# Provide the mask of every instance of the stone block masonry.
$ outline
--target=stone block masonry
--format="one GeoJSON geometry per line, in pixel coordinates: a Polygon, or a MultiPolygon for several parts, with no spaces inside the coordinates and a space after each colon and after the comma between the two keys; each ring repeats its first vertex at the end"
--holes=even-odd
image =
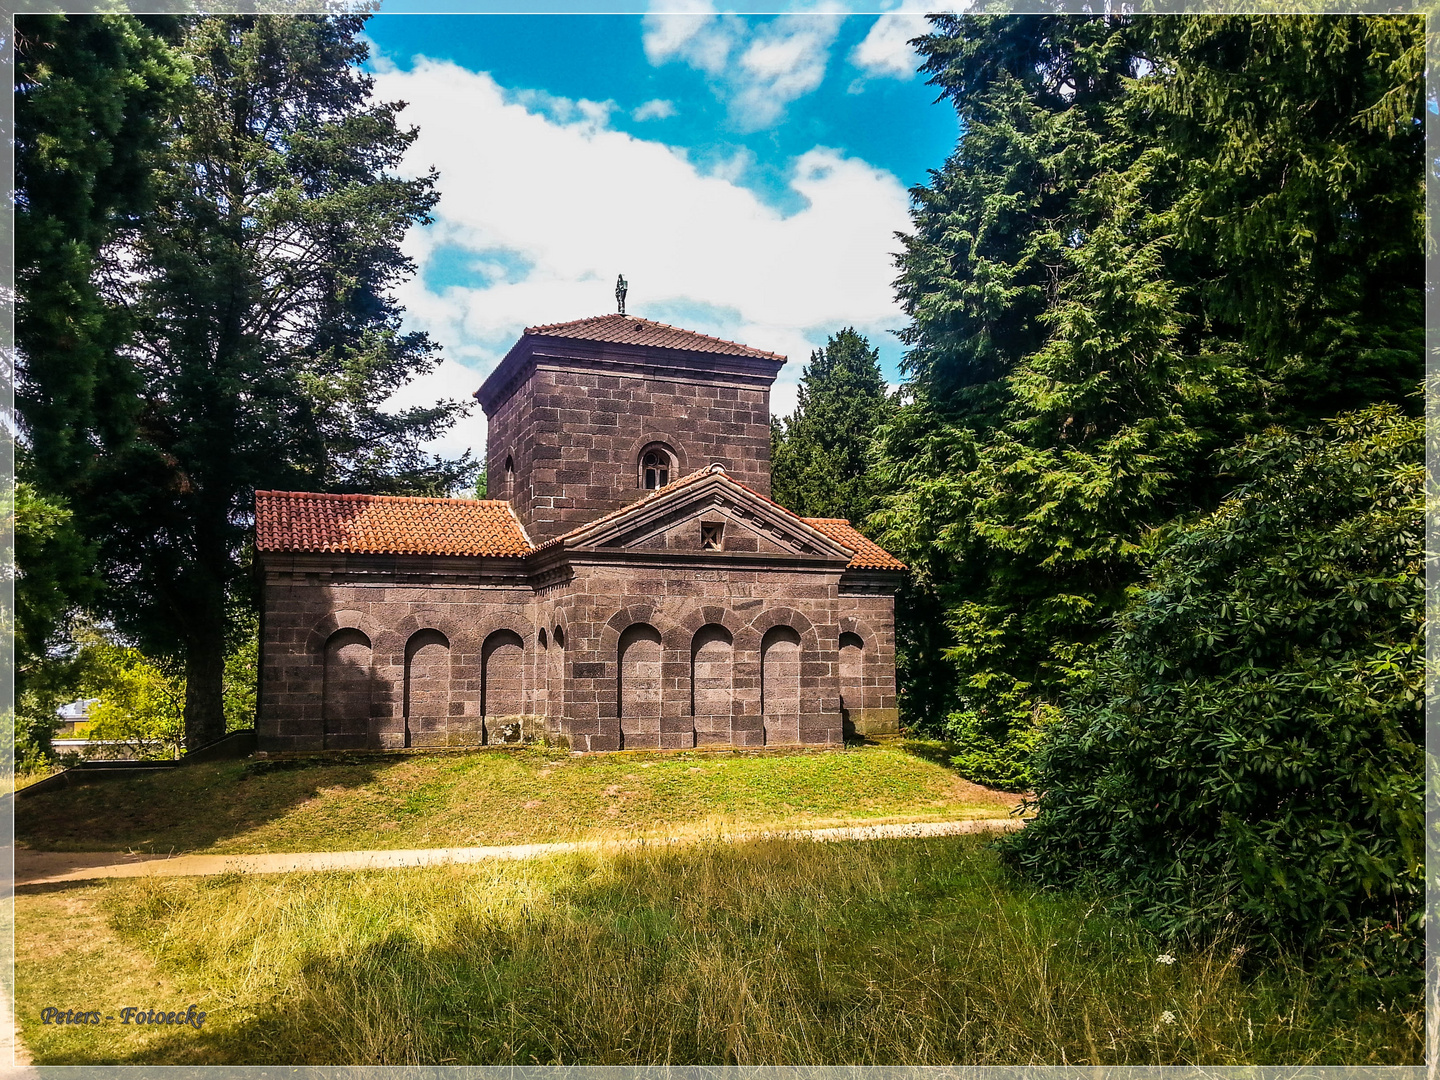
{"type": "Polygon", "coordinates": [[[504,744],[543,735],[582,751],[712,746],[841,745],[846,737],[896,731],[893,595],[905,567],[840,521],[807,522],[769,501],[769,388],[784,358],[631,317],[608,316],[528,330],[477,394],[489,418],[489,501],[257,492],[257,555],[263,579],[258,743],[267,752],[504,744]]]}

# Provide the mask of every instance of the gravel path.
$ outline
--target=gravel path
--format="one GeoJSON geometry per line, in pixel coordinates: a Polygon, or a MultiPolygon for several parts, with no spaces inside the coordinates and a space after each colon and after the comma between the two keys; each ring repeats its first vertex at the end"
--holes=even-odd
{"type": "MultiPolygon", "coordinates": [[[[473,863],[495,859],[511,860],[582,851],[611,851],[697,842],[697,838],[655,838],[644,839],[398,850],[166,856],[113,853],[42,852],[19,848],[15,852],[15,886],[38,885],[107,878],[154,876],[204,876],[238,872],[256,874],[335,870],[356,870],[473,863]]],[[[740,832],[722,837],[731,842],[786,836],[822,841],[861,840],[940,836],[1015,829],[1024,824],[1019,818],[1004,818],[845,827],[784,832],[740,832]]]]}

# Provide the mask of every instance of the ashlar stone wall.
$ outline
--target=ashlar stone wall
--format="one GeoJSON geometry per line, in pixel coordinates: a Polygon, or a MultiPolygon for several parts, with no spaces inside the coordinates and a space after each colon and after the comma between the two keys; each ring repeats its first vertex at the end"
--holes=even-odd
{"type": "Polygon", "coordinates": [[[551,583],[536,588],[515,561],[271,554],[264,559],[259,745],[268,752],[481,745],[544,735],[582,751],[703,746],[840,745],[848,724],[861,735],[895,730],[893,599],[878,586],[816,567],[672,567],[600,555],[548,573],[551,583]]]}
{"type": "Polygon", "coordinates": [[[669,480],[719,462],[735,480],[768,497],[770,490],[769,386],[778,364],[765,364],[765,373],[613,363],[600,367],[588,358],[537,356],[491,406],[487,436],[488,498],[510,500],[521,523],[537,545],[632,503],[645,494],[639,464],[645,447],[661,443],[674,453],[669,480]]]}

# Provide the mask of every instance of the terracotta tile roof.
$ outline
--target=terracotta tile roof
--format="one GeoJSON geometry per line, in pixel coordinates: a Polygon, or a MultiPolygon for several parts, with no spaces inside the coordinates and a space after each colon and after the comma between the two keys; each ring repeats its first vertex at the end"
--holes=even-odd
{"type": "Polygon", "coordinates": [[[268,491],[256,491],[256,547],[263,551],[343,552],[383,554],[524,557],[534,549],[505,501],[268,491]]]}
{"type": "Polygon", "coordinates": [[[854,529],[847,519],[803,518],[807,523],[833,540],[857,552],[846,569],[870,569],[903,570],[907,569],[905,564],[854,529]]]}
{"type": "Polygon", "coordinates": [[[737,343],[629,315],[610,314],[567,322],[527,327],[524,334],[686,350],[699,352],[779,360],[785,360],[784,356],[737,343]]]}

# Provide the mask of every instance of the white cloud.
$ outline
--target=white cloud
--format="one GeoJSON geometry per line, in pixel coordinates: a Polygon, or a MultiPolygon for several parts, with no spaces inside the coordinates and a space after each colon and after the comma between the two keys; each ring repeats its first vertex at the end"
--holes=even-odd
{"type": "Polygon", "coordinates": [[[789,103],[817,89],[823,80],[831,48],[844,16],[831,12],[805,12],[783,15],[753,27],[734,15],[718,15],[706,0],[662,0],[663,6],[654,8],[644,17],[644,49],[652,65],[681,61],[710,77],[713,90],[726,102],[732,122],[747,130],[757,130],[777,123],[789,103]]]}
{"type": "Polygon", "coordinates": [[[637,123],[653,119],[665,119],[677,115],[677,109],[672,101],[660,99],[656,99],[645,102],[632,112],[632,117],[637,123]]]}
{"type": "MultiPolygon", "coordinates": [[[[410,102],[402,120],[421,131],[406,160],[414,174],[437,166],[441,196],[431,228],[411,231],[405,246],[422,271],[399,290],[410,327],[426,330],[444,346],[448,364],[430,380],[454,397],[454,387],[473,391],[527,325],[568,320],[613,311],[613,281],[622,270],[630,283],[627,311],[790,355],[772,400],[777,415],[793,407],[794,387],[809,352],[842,326],[853,325],[876,340],[904,322],[892,293],[894,232],[909,228],[907,190],[893,175],[832,149],[817,146],[795,161],[790,183],[806,208],[785,217],[721,171],[706,172],[681,150],[616,131],[594,112],[576,107],[570,120],[532,96],[507,93],[489,75],[419,58],[411,70],[376,74],[378,98],[410,102]],[[425,285],[425,268],[440,250],[463,252],[476,266],[474,281],[435,290],[425,285]]],[[[483,419],[477,411],[464,444],[483,448],[483,419]]]]}
{"type": "Polygon", "coordinates": [[[540,89],[518,89],[509,92],[508,97],[532,112],[538,112],[562,124],[581,123],[597,128],[607,125],[617,106],[613,101],[598,102],[585,99],[571,99],[556,95],[540,89]]]}
{"type": "Polygon", "coordinates": [[[716,18],[715,8],[706,0],[670,0],[661,8],[653,10],[645,16],[643,44],[648,59],[654,66],[679,57],[712,74],[719,73],[730,45],[716,30],[720,26],[733,26],[729,19],[722,25],[716,18]],[[717,57],[713,50],[717,47],[723,49],[717,57]],[[697,41],[702,35],[707,41],[697,41]]]}
{"type": "Polygon", "coordinates": [[[717,158],[706,163],[703,170],[705,175],[724,180],[732,184],[741,184],[744,178],[757,164],[756,154],[747,147],[738,147],[729,157],[717,158]]]}
{"type": "Polygon", "coordinates": [[[926,13],[943,12],[960,13],[970,6],[968,0],[903,0],[899,7],[878,17],[864,39],[852,50],[849,59],[852,64],[873,77],[889,77],[907,80],[914,77],[922,59],[909,44],[909,40],[930,33],[931,27],[924,17],[926,13]]]}

